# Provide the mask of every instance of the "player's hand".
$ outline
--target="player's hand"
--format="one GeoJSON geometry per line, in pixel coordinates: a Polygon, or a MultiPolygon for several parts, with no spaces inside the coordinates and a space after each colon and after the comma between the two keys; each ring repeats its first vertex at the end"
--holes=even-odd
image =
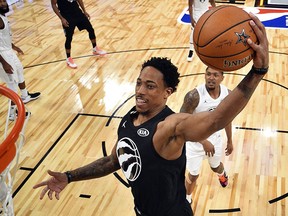
{"type": "Polygon", "coordinates": [[[225,149],[225,154],[226,156],[230,155],[233,151],[233,146],[232,142],[227,142],[227,147],[225,149]]]}
{"type": "Polygon", "coordinates": [[[40,195],[40,196],[41,201],[46,193],[51,201],[53,198],[53,193],[55,193],[55,196],[58,201],[60,198],[59,194],[67,185],[68,184],[68,180],[66,174],[64,173],[58,172],[54,172],[50,170],[48,170],[48,174],[52,177],[47,180],[37,184],[33,186],[33,190],[34,189],[44,186],[44,187],[40,195]]]}
{"type": "Polygon", "coordinates": [[[69,22],[64,18],[62,18],[61,21],[63,26],[65,27],[69,27],[69,22]]]}
{"type": "Polygon", "coordinates": [[[194,29],[196,25],[196,22],[192,17],[191,24],[194,29]]]}
{"type": "Polygon", "coordinates": [[[247,41],[250,46],[255,52],[253,59],[253,63],[255,68],[267,68],[269,65],[269,52],[268,45],[269,45],[267,37],[265,28],[263,24],[261,22],[254,14],[250,13],[249,14],[252,19],[250,22],[250,24],[254,31],[258,39],[259,44],[253,43],[251,39],[247,38],[249,39],[247,41]]]}
{"type": "Polygon", "coordinates": [[[90,15],[86,12],[84,12],[85,16],[90,20],[90,15]]]}
{"type": "Polygon", "coordinates": [[[18,54],[24,55],[24,53],[19,47],[15,46],[14,48],[15,52],[16,50],[18,54]]]}
{"type": "Polygon", "coordinates": [[[213,157],[213,156],[215,153],[215,149],[213,144],[207,140],[203,141],[201,141],[201,143],[203,146],[205,153],[208,157],[213,157]]]}

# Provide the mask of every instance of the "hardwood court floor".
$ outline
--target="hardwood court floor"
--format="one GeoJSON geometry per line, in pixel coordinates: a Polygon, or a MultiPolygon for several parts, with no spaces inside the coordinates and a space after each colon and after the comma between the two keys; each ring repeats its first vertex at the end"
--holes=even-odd
{"type": "MultiPolygon", "coordinates": [[[[25,131],[26,141],[20,153],[19,170],[16,175],[14,201],[16,215],[53,216],[57,215],[130,216],[134,215],[132,197],[128,188],[112,175],[96,180],[70,184],[63,192],[59,201],[50,201],[46,196],[43,201],[39,200],[40,190],[33,190],[31,186],[49,177],[46,173],[47,169],[64,171],[84,165],[102,156],[104,145],[108,155],[116,141],[116,130],[121,118],[135,102],[133,98],[135,82],[143,62],[153,56],[167,56],[180,68],[181,80],[177,92],[169,99],[168,104],[175,112],[179,110],[185,93],[204,81],[203,74],[205,67],[196,56],[191,63],[186,62],[189,41],[190,27],[177,22],[178,17],[186,7],[187,1],[149,0],[140,1],[132,0],[122,0],[116,1],[108,0],[84,1],[96,33],[98,45],[109,52],[104,58],[92,56],[88,33],[76,30],[72,45],[72,55],[79,68],[74,70],[65,67],[64,36],[60,22],[52,10],[49,1],[38,0],[19,3],[13,6],[13,11],[9,17],[12,29],[14,43],[24,51],[25,55],[20,57],[25,69],[25,77],[29,91],[41,91],[41,98],[26,105],[32,114],[25,131]]],[[[287,30],[267,29],[270,53],[270,70],[258,87],[247,107],[233,120],[233,135],[234,151],[231,156],[222,158],[230,177],[228,187],[223,189],[205,161],[193,197],[193,207],[195,215],[217,215],[210,210],[236,209],[240,208],[240,212],[219,215],[288,215],[288,198],[275,202],[267,202],[288,193],[288,133],[288,35],[287,30]]],[[[225,74],[224,84],[232,90],[248,71],[251,64],[238,71],[225,74]]],[[[7,113],[7,100],[1,95],[0,100],[0,133],[4,134],[5,117],[7,113]]],[[[118,174],[123,177],[119,170],[118,174]]]]}

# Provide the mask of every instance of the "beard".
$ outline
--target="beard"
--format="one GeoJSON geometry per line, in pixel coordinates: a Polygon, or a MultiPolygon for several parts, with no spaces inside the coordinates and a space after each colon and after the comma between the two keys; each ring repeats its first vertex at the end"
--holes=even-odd
{"type": "Polygon", "coordinates": [[[2,8],[4,7],[0,8],[0,14],[4,14],[3,15],[7,13],[8,11],[9,13],[10,8],[9,10],[9,6],[5,7],[7,8],[2,8]]]}

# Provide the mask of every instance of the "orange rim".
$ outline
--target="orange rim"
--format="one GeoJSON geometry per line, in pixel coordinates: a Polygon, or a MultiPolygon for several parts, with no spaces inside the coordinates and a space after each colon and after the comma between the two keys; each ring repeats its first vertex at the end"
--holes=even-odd
{"type": "Polygon", "coordinates": [[[16,153],[16,142],[22,129],[25,119],[25,109],[23,101],[21,99],[18,94],[4,86],[0,85],[0,94],[5,96],[10,99],[16,104],[18,112],[18,116],[16,120],[15,124],[11,131],[6,138],[0,145],[0,173],[2,173],[14,158],[16,153]]]}

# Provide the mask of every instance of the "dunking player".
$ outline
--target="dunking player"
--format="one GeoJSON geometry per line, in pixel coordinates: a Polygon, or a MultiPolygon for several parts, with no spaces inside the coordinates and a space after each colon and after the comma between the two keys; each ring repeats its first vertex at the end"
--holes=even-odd
{"type": "Polygon", "coordinates": [[[209,9],[209,7],[210,3],[212,7],[216,7],[215,0],[188,0],[188,8],[190,16],[191,24],[190,42],[189,49],[189,53],[187,59],[188,62],[192,61],[194,47],[193,46],[193,31],[196,24],[196,23],[201,16],[209,9]]]}
{"type": "Polygon", "coordinates": [[[264,26],[257,17],[251,14],[252,19],[250,23],[258,38],[259,44],[255,44],[248,38],[248,43],[255,52],[252,69],[238,85],[217,107],[214,111],[194,114],[182,113],[175,114],[166,105],[167,99],[176,89],[179,79],[178,69],[167,58],[152,58],[143,64],[136,83],[135,92],[135,105],[122,119],[118,128],[118,139],[109,156],[103,157],[85,166],[65,172],[58,172],[48,171],[50,178],[34,186],[33,188],[44,187],[39,198],[42,199],[46,193],[51,200],[54,195],[58,200],[60,193],[69,183],[102,177],[112,173],[122,168],[123,172],[130,184],[134,200],[136,215],[178,216],[192,216],[192,209],[186,199],[185,180],[186,159],[185,154],[185,141],[200,141],[229,124],[246,105],[264,75],[268,70],[269,61],[268,48],[268,42],[264,26]]]}
{"type": "MultiPolygon", "coordinates": [[[[186,151],[187,163],[186,167],[189,172],[185,182],[186,190],[186,197],[189,203],[192,203],[191,195],[196,185],[196,181],[198,177],[203,159],[208,157],[208,161],[212,170],[218,174],[219,180],[222,187],[226,187],[228,184],[228,177],[224,169],[223,163],[221,162],[222,152],[222,146],[221,131],[218,131],[205,140],[198,142],[186,142],[186,151]]],[[[213,111],[224,98],[229,94],[229,89],[220,83],[224,80],[223,72],[207,67],[205,74],[205,83],[190,91],[185,96],[183,104],[181,108],[181,112],[190,113],[197,113],[205,111],[213,111]]],[[[225,128],[227,139],[226,155],[232,154],[233,149],[231,123],[229,123],[225,128]]]]}

